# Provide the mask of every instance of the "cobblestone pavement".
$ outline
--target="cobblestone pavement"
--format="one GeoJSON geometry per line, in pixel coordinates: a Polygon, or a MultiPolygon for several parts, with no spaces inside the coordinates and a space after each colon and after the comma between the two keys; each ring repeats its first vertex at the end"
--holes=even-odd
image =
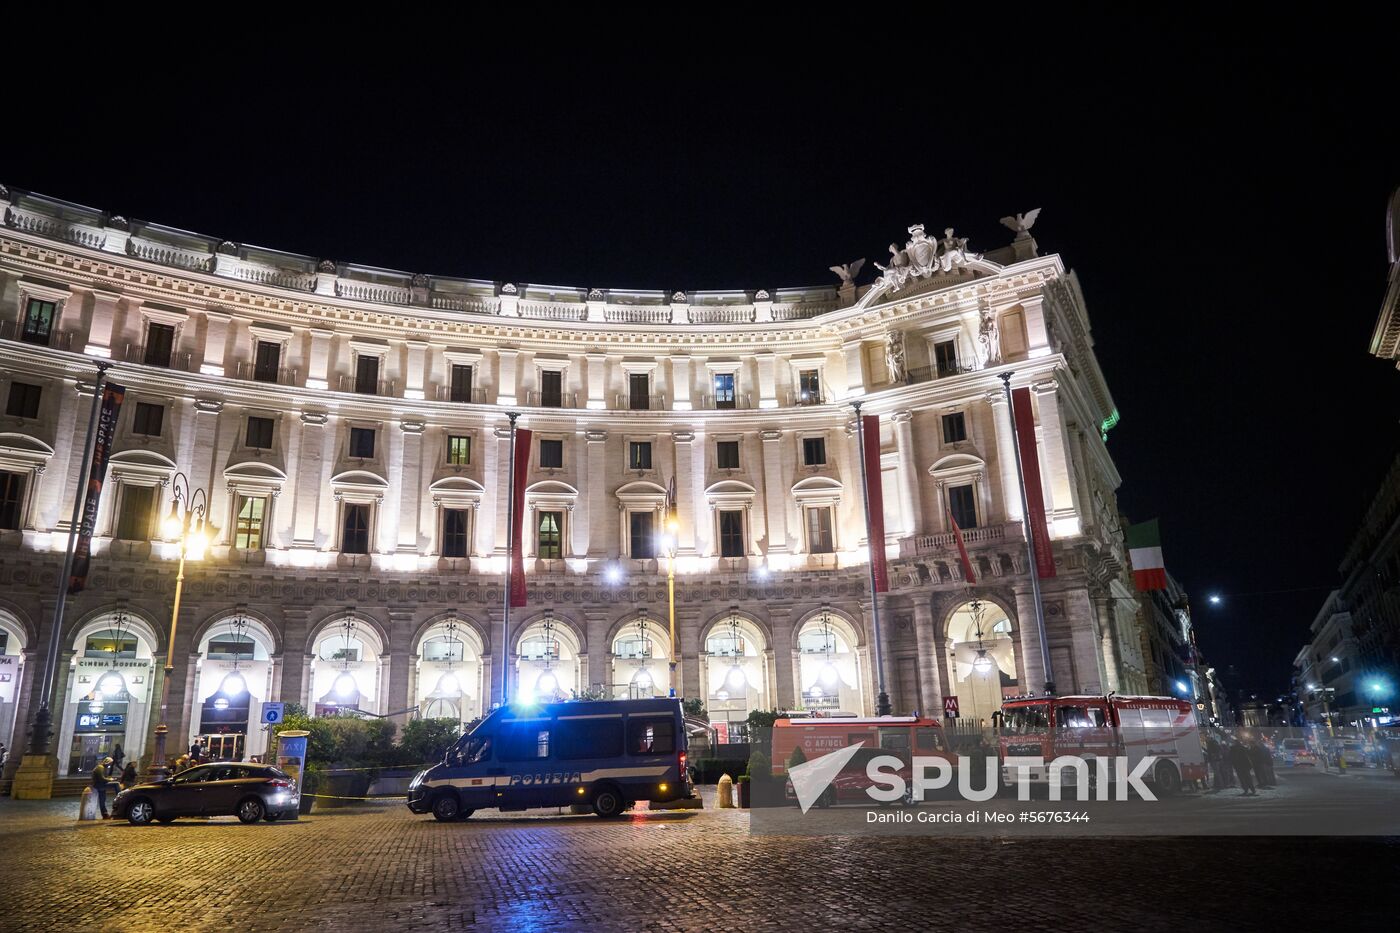
{"type": "Polygon", "coordinates": [[[614,823],[587,816],[479,814],[465,823],[445,824],[411,814],[401,803],[379,804],[306,817],[297,822],[244,826],[231,819],[179,821],[167,827],[75,822],[77,801],[19,802],[0,798],[0,930],[250,930],[405,931],[474,928],[498,930],[926,930],[930,929],[1237,930],[1296,928],[1316,919],[1363,929],[1367,920],[1394,921],[1387,901],[1400,860],[1400,840],[1355,838],[1249,838],[1049,840],[750,836],[744,811],[636,812],[614,823]]]}

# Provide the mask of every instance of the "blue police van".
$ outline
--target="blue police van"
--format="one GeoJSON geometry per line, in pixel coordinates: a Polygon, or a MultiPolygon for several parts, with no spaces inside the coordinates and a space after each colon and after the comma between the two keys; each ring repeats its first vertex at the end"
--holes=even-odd
{"type": "Polygon", "coordinates": [[[495,709],[448,750],[443,762],[417,774],[410,785],[407,804],[414,813],[431,813],[440,821],[463,819],[480,809],[493,808],[504,811],[586,804],[601,818],[617,817],[638,800],[667,801],[694,796],[687,766],[687,742],[682,709],[678,699],[659,698],[618,701],[577,701],[520,706],[508,705],[495,709]]]}

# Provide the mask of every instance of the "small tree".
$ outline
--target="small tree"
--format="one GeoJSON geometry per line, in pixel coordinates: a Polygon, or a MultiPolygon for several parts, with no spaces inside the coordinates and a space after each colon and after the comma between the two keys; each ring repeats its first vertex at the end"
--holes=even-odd
{"type": "Polygon", "coordinates": [[[786,762],[786,766],[789,771],[794,767],[805,763],[807,759],[801,745],[795,747],[792,753],[788,758],[786,762]]]}
{"type": "Polygon", "coordinates": [[[461,726],[457,720],[448,718],[430,718],[410,721],[403,726],[400,746],[408,763],[442,762],[447,750],[460,736],[461,726]]]}
{"type": "Polygon", "coordinates": [[[708,714],[702,699],[698,698],[689,698],[683,700],[682,704],[684,715],[694,718],[708,719],[708,714]]]}

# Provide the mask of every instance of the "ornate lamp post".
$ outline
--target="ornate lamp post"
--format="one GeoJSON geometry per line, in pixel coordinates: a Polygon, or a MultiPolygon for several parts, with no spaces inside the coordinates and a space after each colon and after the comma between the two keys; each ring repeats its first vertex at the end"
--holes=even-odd
{"type": "Polygon", "coordinates": [[[178,540],[179,560],[161,693],[160,721],[155,731],[155,745],[150,778],[157,781],[165,779],[169,773],[166,764],[166,742],[168,731],[168,708],[170,688],[174,667],[175,642],[186,558],[196,561],[202,560],[210,538],[211,527],[207,522],[208,500],[207,493],[201,488],[191,489],[188,477],[182,472],[177,472],[172,481],[171,509],[162,527],[164,538],[178,540]]]}

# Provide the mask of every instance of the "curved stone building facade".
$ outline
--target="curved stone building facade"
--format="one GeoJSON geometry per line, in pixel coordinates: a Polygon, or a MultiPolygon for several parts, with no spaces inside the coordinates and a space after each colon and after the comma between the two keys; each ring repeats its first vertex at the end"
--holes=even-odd
{"type": "Polygon", "coordinates": [[[879,419],[890,593],[880,595],[886,680],[896,712],[935,711],[957,694],[965,718],[986,718],[1003,694],[1026,692],[1043,681],[1003,374],[1033,393],[1047,522],[1058,573],[1042,582],[1050,658],[1061,690],[1141,689],[1140,647],[1114,497],[1120,480],[1104,442],[1117,414],[1096,360],[1082,293],[1058,256],[1040,254],[1023,223],[1009,246],[979,254],[964,240],[914,227],[873,284],[857,284],[861,266],[836,268],[838,283],[814,288],[658,292],[545,286],[411,274],[241,245],[6,189],[0,242],[0,672],[0,741],[19,748],[38,697],[98,360],[126,391],[95,531],[91,577],[63,618],[55,710],[60,774],[81,773],[119,740],[129,757],[149,748],[166,652],[175,652],[171,748],[201,735],[226,754],[259,754],[267,743],[257,717],[263,700],[294,701],[322,714],[349,705],[380,714],[474,717],[500,699],[505,669],[522,692],[645,695],[668,690],[666,544],[675,545],[678,693],[703,699],[713,719],[741,721],[751,709],[804,707],[872,713],[877,688],[853,399],[879,419]],[[523,541],[530,602],[502,638],[509,410],[533,433],[523,541]],[[177,470],[206,492],[215,536],[203,560],[188,563],[175,645],[167,644],[177,548],[159,536],[177,470]],[[981,580],[970,589],[961,575],[947,515],[957,514],[981,580]],[[673,542],[658,542],[668,488],[674,480],[680,525],[673,542]],[[996,662],[992,673],[972,668],[980,645],[996,662]]]}

